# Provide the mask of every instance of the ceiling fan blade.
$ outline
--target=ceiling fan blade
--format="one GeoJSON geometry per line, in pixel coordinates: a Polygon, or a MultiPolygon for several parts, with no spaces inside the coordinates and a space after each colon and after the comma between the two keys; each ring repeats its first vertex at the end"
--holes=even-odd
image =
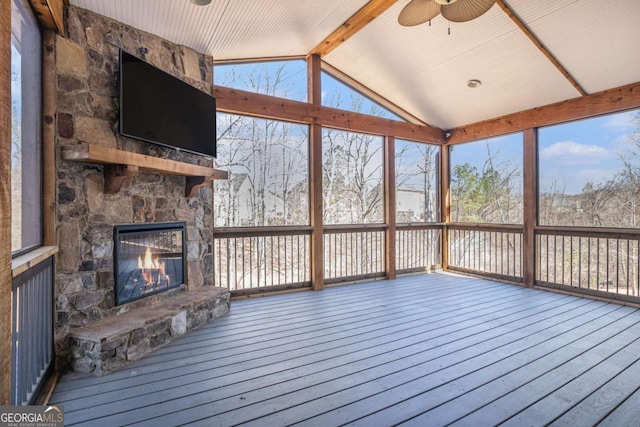
{"type": "Polygon", "coordinates": [[[432,0],[411,0],[401,11],[398,17],[399,24],[403,26],[413,26],[421,24],[428,21],[438,15],[441,10],[441,6],[432,0]]]}
{"type": "Polygon", "coordinates": [[[487,12],[492,7],[496,0],[459,0],[455,2],[441,7],[441,14],[448,20],[454,22],[462,22],[469,21],[478,17],[487,12]]]}

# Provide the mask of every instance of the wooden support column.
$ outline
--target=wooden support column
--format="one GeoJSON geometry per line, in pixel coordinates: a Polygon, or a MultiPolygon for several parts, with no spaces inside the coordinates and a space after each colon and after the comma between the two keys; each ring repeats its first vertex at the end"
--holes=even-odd
{"type": "Polygon", "coordinates": [[[313,123],[310,127],[310,167],[309,171],[310,175],[310,216],[312,228],[311,245],[312,284],[314,290],[322,290],[324,287],[324,278],[323,213],[322,186],[322,126],[313,123]]]}
{"type": "Polygon", "coordinates": [[[386,278],[391,279],[396,279],[396,195],[395,190],[396,186],[395,179],[395,138],[391,136],[385,137],[384,166],[384,191],[385,219],[387,226],[385,244],[385,260],[386,278]]]}
{"type": "Polygon", "coordinates": [[[523,211],[523,282],[525,286],[532,287],[535,282],[535,261],[536,257],[535,242],[535,227],[537,226],[538,216],[537,166],[537,128],[532,128],[524,131],[523,168],[523,211]]]}
{"type": "Polygon", "coordinates": [[[11,48],[11,1],[1,1],[0,6],[0,361],[0,406],[10,405],[11,395],[11,355],[12,341],[11,326],[12,292],[11,251],[11,109],[11,48]]]}
{"type": "Polygon", "coordinates": [[[441,220],[444,224],[441,237],[441,261],[443,270],[447,270],[449,265],[449,246],[448,225],[451,221],[450,185],[450,146],[444,145],[440,147],[439,171],[440,189],[440,200],[441,220]]]}
{"type": "MultiPolygon", "coordinates": [[[[309,143],[310,149],[309,164],[310,186],[310,221],[313,228],[311,239],[311,277],[313,290],[323,290],[324,284],[323,207],[322,180],[322,126],[314,121],[309,127],[309,143]]],[[[310,104],[321,105],[321,58],[314,54],[307,57],[308,82],[308,100],[310,104]]]]}
{"type": "Polygon", "coordinates": [[[308,92],[308,102],[315,105],[321,105],[321,60],[320,56],[316,54],[312,54],[307,57],[307,74],[308,92]]]}
{"type": "Polygon", "coordinates": [[[55,231],[55,207],[56,191],[55,138],[56,130],[55,125],[56,103],[55,35],[54,30],[42,29],[42,104],[43,111],[42,122],[42,159],[43,163],[42,176],[42,189],[43,193],[42,206],[43,246],[56,246],[55,231]]]}

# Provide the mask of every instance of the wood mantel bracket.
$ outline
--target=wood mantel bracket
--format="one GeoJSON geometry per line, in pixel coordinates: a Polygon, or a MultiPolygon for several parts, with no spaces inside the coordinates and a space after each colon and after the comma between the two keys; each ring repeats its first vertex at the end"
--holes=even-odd
{"type": "Polygon", "coordinates": [[[104,194],[114,194],[118,193],[128,178],[135,177],[139,171],[139,167],[132,165],[115,164],[113,165],[104,165],[104,194]]]}
{"type": "Polygon", "coordinates": [[[154,157],[82,142],[77,145],[62,148],[62,159],[67,160],[104,165],[104,194],[114,194],[120,191],[127,179],[135,176],[141,171],[181,176],[186,176],[185,197],[193,197],[200,188],[217,179],[228,179],[228,173],[214,168],[154,157]]]}
{"type": "Polygon", "coordinates": [[[210,176],[206,177],[200,176],[195,177],[191,176],[187,176],[185,186],[185,196],[189,198],[195,196],[195,195],[201,187],[208,185],[208,183],[215,179],[214,176],[210,176]]]}

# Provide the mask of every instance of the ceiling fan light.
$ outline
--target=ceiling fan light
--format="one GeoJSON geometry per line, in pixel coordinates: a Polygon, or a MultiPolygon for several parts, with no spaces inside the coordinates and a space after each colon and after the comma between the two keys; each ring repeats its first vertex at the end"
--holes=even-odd
{"type": "Polygon", "coordinates": [[[441,5],[447,5],[453,3],[454,3],[458,0],[432,0],[441,5]]]}
{"type": "Polygon", "coordinates": [[[191,3],[198,6],[205,6],[211,3],[211,0],[191,0],[191,3]]]}

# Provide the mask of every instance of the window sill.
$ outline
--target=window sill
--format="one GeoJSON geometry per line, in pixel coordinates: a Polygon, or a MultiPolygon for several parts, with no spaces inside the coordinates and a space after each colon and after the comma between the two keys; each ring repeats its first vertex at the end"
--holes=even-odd
{"type": "Polygon", "coordinates": [[[12,260],[12,276],[13,278],[51,257],[58,252],[58,246],[42,246],[27,253],[19,256],[12,260]]]}

